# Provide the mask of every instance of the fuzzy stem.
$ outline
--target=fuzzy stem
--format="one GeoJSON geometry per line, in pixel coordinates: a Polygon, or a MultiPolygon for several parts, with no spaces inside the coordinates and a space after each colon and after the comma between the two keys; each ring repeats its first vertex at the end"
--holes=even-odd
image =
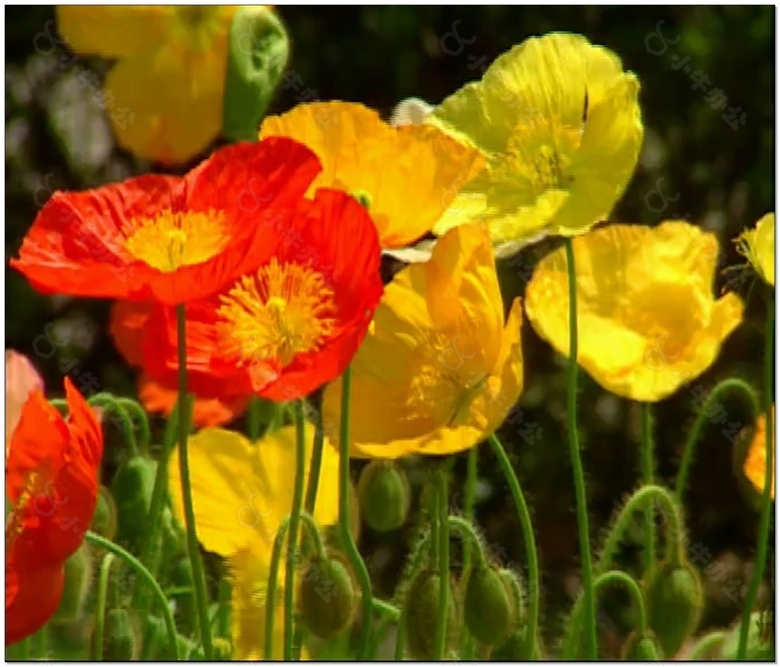
{"type": "Polygon", "coordinates": [[[139,452],[143,455],[149,456],[149,446],[151,434],[148,416],[143,407],[135,400],[125,397],[117,397],[117,403],[136,419],[140,435],[138,443],[139,452]]]}
{"type": "Polygon", "coordinates": [[[594,591],[598,593],[602,587],[617,583],[623,585],[628,591],[638,617],[638,629],[641,635],[645,636],[648,630],[647,619],[642,592],[639,585],[636,580],[625,572],[617,570],[612,570],[599,575],[594,582],[594,591]]]}
{"type": "Polygon", "coordinates": [[[319,529],[313,517],[306,511],[301,512],[301,520],[304,523],[308,533],[308,539],[314,544],[316,557],[319,559],[325,559],[326,555],[319,529]]]}
{"type": "Polygon", "coordinates": [[[730,391],[738,391],[746,397],[751,407],[751,415],[754,422],[759,412],[759,403],[756,393],[749,384],[739,378],[729,378],[717,384],[710,393],[699,411],[684,447],[683,455],[678,472],[675,487],[675,495],[678,502],[682,502],[685,491],[696,447],[706,422],[712,418],[708,415],[724,394],[730,391]]]}
{"type": "Polygon", "coordinates": [[[403,661],[403,659],[406,637],[406,632],[405,611],[406,605],[403,599],[406,595],[406,588],[408,583],[416,576],[423,564],[426,554],[429,541],[432,539],[432,533],[427,529],[423,529],[423,532],[415,545],[394,597],[394,602],[400,605],[401,612],[398,621],[394,661],[403,661]]]}
{"type": "Polygon", "coordinates": [[[92,407],[99,407],[107,413],[112,413],[118,418],[122,425],[122,430],[124,434],[130,458],[137,456],[139,452],[132,421],[127,411],[123,405],[119,403],[116,397],[109,393],[105,392],[101,392],[90,397],[87,402],[92,407]]]}
{"type": "Polygon", "coordinates": [[[765,334],[764,355],[763,407],[765,422],[765,471],[756,559],[742,615],[737,656],[738,661],[745,660],[752,612],[766,565],[772,504],[773,481],[775,469],[774,460],[774,432],[772,415],[774,372],[774,294],[769,297],[765,334]]]}
{"type": "Polygon", "coordinates": [[[87,542],[104,549],[123,561],[136,572],[136,574],[150,586],[158,602],[164,620],[169,641],[176,655],[178,656],[178,646],[176,628],[170,606],[164,593],[155,579],[139,560],[117,545],[97,534],[87,531],[85,538],[87,542]]]}
{"type": "Polygon", "coordinates": [[[487,566],[487,562],[481,538],[472,524],[463,518],[456,516],[449,516],[447,523],[449,528],[454,531],[459,533],[463,541],[463,549],[468,549],[476,554],[477,560],[477,567],[482,568],[487,566]]]}
{"type": "Polygon", "coordinates": [[[528,637],[536,637],[539,617],[540,585],[540,577],[536,542],[529,510],[523,492],[505,449],[496,435],[491,434],[489,441],[509,487],[520,521],[529,574],[529,583],[530,589],[528,593],[529,607],[528,637]]]}
{"type": "Polygon", "coordinates": [[[272,661],[276,659],[273,656],[273,648],[275,612],[275,597],[278,580],[278,573],[281,557],[281,553],[290,519],[290,516],[284,518],[279,527],[273,547],[269,571],[269,576],[267,588],[266,601],[264,657],[264,661],[272,661]]]}
{"type": "Polygon", "coordinates": [[[116,556],[110,553],[104,558],[99,571],[98,586],[96,596],[97,600],[96,611],[93,646],[93,661],[102,661],[103,657],[106,602],[108,587],[108,581],[112,562],[116,556]]]}
{"type": "MultiPolygon", "coordinates": [[[[655,462],[654,460],[651,404],[644,402],[641,406],[641,464],[642,480],[644,485],[653,485],[654,479],[655,462]]],[[[644,571],[648,574],[655,566],[655,523],[653,507],[649,507],[645,515],[645,528],[644,571]]]]}
{"type": "MultiPolygon", "coordinates": [[[[477,479],[478,475],[478,450],[476,446],[468,449],[467,460],[467,470],[465,487],[464,514],[467,520],[473,523],[477,479]]],[[[467,582],[470,576],[472,560],[470,544],[464,543],[462,552],[463,556],[462,581],[467,582]]],[[[473,639],[469,633],[464,632],[461,638],[461,659],[468,660],[473,657],[473,639]]]]}
{"type": "Polygon", "coordinates": [[[190,475],[188,451],[189,421],[186,417],[187,383],[186,316],[184,303],[177,306],[178,386],[179,419],[178,423],[180,480],[181,484],[189,557],[192,570],[200,636],[205,660],[212,661],[213,650],[208,611],[208,601],[205,578],[200,556],[195,518],[190,475]]]}
{"type": "Polygon", "coordinates": [[[571,238],[566,238],[564,243],[567,260],[569,303],[569,348],[568,373],[567,416],[567,427],[575,488],[577,517],[586,621],[586,659],[597,660],[597,644],[595,606],[587,505],[587,500],[583,468],[581,460],[577,419],[578,336],[577,299],[575,257],[571,238]]]}
{"type": "Polygon", "coordinates": [[[447,511],[448,504],[447,487],[447,473],[439,469],[436,474],[436,492],[438,497],[439,527],[438,569],[439,573],[439,613],[436,625],[434,659],[438,661],[443,660],[446,647],[448,614],[449,610],[450,594],[449,534],[449,525],[443,514],[447,511]]]}

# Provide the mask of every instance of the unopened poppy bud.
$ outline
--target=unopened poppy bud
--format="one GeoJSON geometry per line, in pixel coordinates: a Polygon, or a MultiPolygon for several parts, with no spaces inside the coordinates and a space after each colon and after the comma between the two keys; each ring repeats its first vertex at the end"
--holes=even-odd
{"type": "Polygon", "coordinates": [[[82,608],[89,591],[92,580],[93,570],[92,559],[89,548],[86,544],[82,544],[78,550],[65,561],[65,581],[62,595],[57,610],[51,620],[62,623],[70,623],[76,621],[81,614],[82,608]]]}
{"type": "MultiPolygon", "coordinates": [[[[412,580],[407,590],[404,613],[404,620],[406,628],[407,647],[414,660],[430,661],[435,658],[435,646],[437,627],[437,621],[441,607],[440,590],[440,574],[427,567],[420,571],[412,580]]],[[[458,609],[454,591],[450,581],[446,603],[446,629],[445,656],[456,642],[458,631],[458,609]]]]}
{"type": "Polygon", "coordinates": [[[361,513],[366,524],[373,530],[380,532],[388,532],[401,528],[406,521],[410,506],[411,495],[408,481],[404,472],[395,462],[375,459],[362,469],[358,484],[358,494],[361,513]]]}
{"type": "Polygon", "coordinates": [[[117,510],[112,496],[110,490],[106,487],[101,485],[99,489],[96,508],[90,528],[94,532],[109,540],[113,540],[116,534],[117,526],[117,510]]]}
{"type": "Polygon", "coordinates": [[[302,621],[311,634],[322,639],[331,638],[349,626],[353,620],[357,597],[349,567],[337,557],[319,557],[315,556],[308,560],[301,576],[299,591],[299,607],[302,621]]]}
{"type": "Polygon", "coordinates": [[[669,658],[677,654],[686,639],[696,630],[703,607],[703,592],[700,577],[694,567],[687,563],[677,564],[667,563],[659,566],[650,577],[647,587],[647,612],[650,626],[658,638],[664,657],[669,658]]]}
{"type": "Polygon", "coordinates": [[[106,611],[104,619],[103,660],[112,662],[138,660],[140,650],[139,631],[137,619],[131,612],[125,609],[118,608],[106,611]]]}
{"type": "Polygon", "coordinates": [[[510,630],[513,624],[514,616],[510,599],[504,579],[495,569],[485,566],[477,566],[470,574],[466,588],[464,600],[464,617],[467,628],[474,638],[485,645],[494,645],[501,641],[510,630]]]}
{"type": "Polygon", "coordinates": [[[143,540],[148,532],[148,516],[157,468],[157,462],[145,456],[135,456],[124,463],[117,472],[111,485],[111,489],[115,502],[117,521],[116,541],[128,547],[132,553],[138,554],[143,540]]]}
{"type": "Polygon", "coordinates": [[[531,660],[531,653],[527,638],[528,630],[527,626],[518,628],[509,633],[503,641],[492,649],[490,656],[490,661],[505,661],[514,662],[531,660]]]}
{"type": "Polygon", "coordinates": [[[621,653],[621,660],[635,662],[658,662],[661,658],[661,651],[657,641],[652,632],[648,631],[648,633],[643,635],[633,631],[627,638],[623,646],[621,653]]]}
{"type": "Polygon", "coordinates": [[[506,589],[512,612],[512,628],[518,627],[524,623],[525,619],[525,609],[524,590],[521,577],[519,574],[509,569],[503,568],[498,570],[498,574],[501,578],[506,589]]]}

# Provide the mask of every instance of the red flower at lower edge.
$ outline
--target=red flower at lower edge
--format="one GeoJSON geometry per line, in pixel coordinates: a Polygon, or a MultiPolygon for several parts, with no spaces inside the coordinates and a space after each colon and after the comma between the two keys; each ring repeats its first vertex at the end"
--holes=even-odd
{"type": "Polygon", "coordinates": [[[285,224],[321,168],[318,158],[308,148],[288,138],[276,137],[257,143],[239,143],[220,149],[184,177],[146,175],[87,191],[71,193],[56,192],[39,213],[20,250],[20,258],[11,260],[11,265],[24,274],[35,288],[44,293],[151,301],[172,305],[209,295],[239,275],[256,268],[268,258],[267,251],[272,225],[285,224]]]}
{"type": "Polygon", "coordinates": [[[15,643],[40,629],[56,610],[62,593],[65,561],[78,549],[92,520],[97,503],[99,468],[103,450],[103,436],[97,416],[68,378],[64,381],[69,414],[66,421],[40,392],[34,391],[24,406],[19,424],[13,436],[6,468],[6,494],[14,507],[6,523],[6,644],[15,643]]]}
{"type": "MultiPolygon", "coordinates": [[[[381,254],[376,228],[365,210],[354,198],[340,191],[319,189],[314,200],[302,205],[291,226],[276,227],[269,259],[255,271],[249,272],[210,297],[186,304],[188,389],[203,398],[215,396],[215,392],[252,393],[273,401],[289,401],[301,398],[341,374],[348,366],[365,335],[383,291],[379,269],[381,254]]],[[[154,379],[174,388],[178,366],[176,308],[156,307],[143,331],[142,342],[145,371],[154,379]]]]}

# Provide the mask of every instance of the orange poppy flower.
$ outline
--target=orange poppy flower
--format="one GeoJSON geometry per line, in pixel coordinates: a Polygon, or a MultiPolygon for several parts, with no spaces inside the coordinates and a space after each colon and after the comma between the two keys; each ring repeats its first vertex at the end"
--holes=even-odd
{"type": "MultiPolygon", "coordinates": [[[[212,296],[186,305],[188,386],[196,395],[213,396],[216,388],[227,386],[235,393],[253,393],[272,401],[289,401],[304,396],[344,372],[364,337],[383,290],[380,274],[380,250],[377,232],[367,212],[355,199],[339,190],[320,189],[313,201],[306,201],[291,227],[279,227],[267,250],[270,257],[259,269],[248,272],[212,296]]],[[[151,377],[173,388],[172,375],[178,367],[176,309],[156,306],[143,335],[144,367],[151,377]]]]}
{"type": "MultiPolygon", "coordinates": [[[[109,329],[118,350],[132,366],[143,368],[142,340],[144,329],[155,304],[146,302],[118,301],[112,307],[109,329]]],[[[215,397],[201,396],[196,398],[193,410],[194,425],[200,428],[219,426],[228,423],[240,415],[247,409],[251,396],[247,393],[232,395],[229,383],[225,383],[216,393],[215,397]]],[[[138,398],[149,413],[161,412],[170,417],[178,399],[175,372],[168,379],[168,386],[149,377],[146,373],[142,372],[138,380],[138,398]]],[[[209,386],[209,382],[204,382],[204,386],[209,386]]]]}
{"type": "Polygon", "coordinates": [[[272,223],[289,216],[320,170],[320,162],[310,150],[290,139],[280,138],[258,143],[241,143],[222,148],[182,178],[154,175],[147,175],[80,193],[56,192],[39,213],[20,250],[20,258],[11,260],[11,265],[23,273],[38,291],[79,296],[158,301],[172,305],[203,297],[266,261],[272,223]]]}
{"type": "Polygon", "coordinates": [[[58,607],[63,585],[65,561],[78,549],[90,524],[96,507],[99,484],[98,473],[103,450],[103,436],[97,416],[68,378],[64,381],[69,414],[66,421],[38,390],[33,391],[23,409],[19,425],[14,433],[6,468],[6,493],[13,507],[6,524],[6,644],[14,643],[35,632],[43,626],[58,607]]]}

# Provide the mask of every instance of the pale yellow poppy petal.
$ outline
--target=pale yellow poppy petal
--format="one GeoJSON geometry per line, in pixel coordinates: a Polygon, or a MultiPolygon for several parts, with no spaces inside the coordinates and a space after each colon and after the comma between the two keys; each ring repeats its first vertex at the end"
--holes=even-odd
{"type": "Polygon", "coordinates": [[[747,258],[764,281],[773,286],[775,279],[775,217],[773,212],[762,217],[756,224],[755,228],[743,232],[737,240],[739,251],[747,258]]]}
{"type": "Polygon", "coordinates": [[[77,5],[58,5],[56,9],[56,19],[59,33],[76,53],[116,58],[139,55],[158,49],[163,40],[169,36],[171,23],[175,20],[175,9],[169,6],[77,5]]]}

